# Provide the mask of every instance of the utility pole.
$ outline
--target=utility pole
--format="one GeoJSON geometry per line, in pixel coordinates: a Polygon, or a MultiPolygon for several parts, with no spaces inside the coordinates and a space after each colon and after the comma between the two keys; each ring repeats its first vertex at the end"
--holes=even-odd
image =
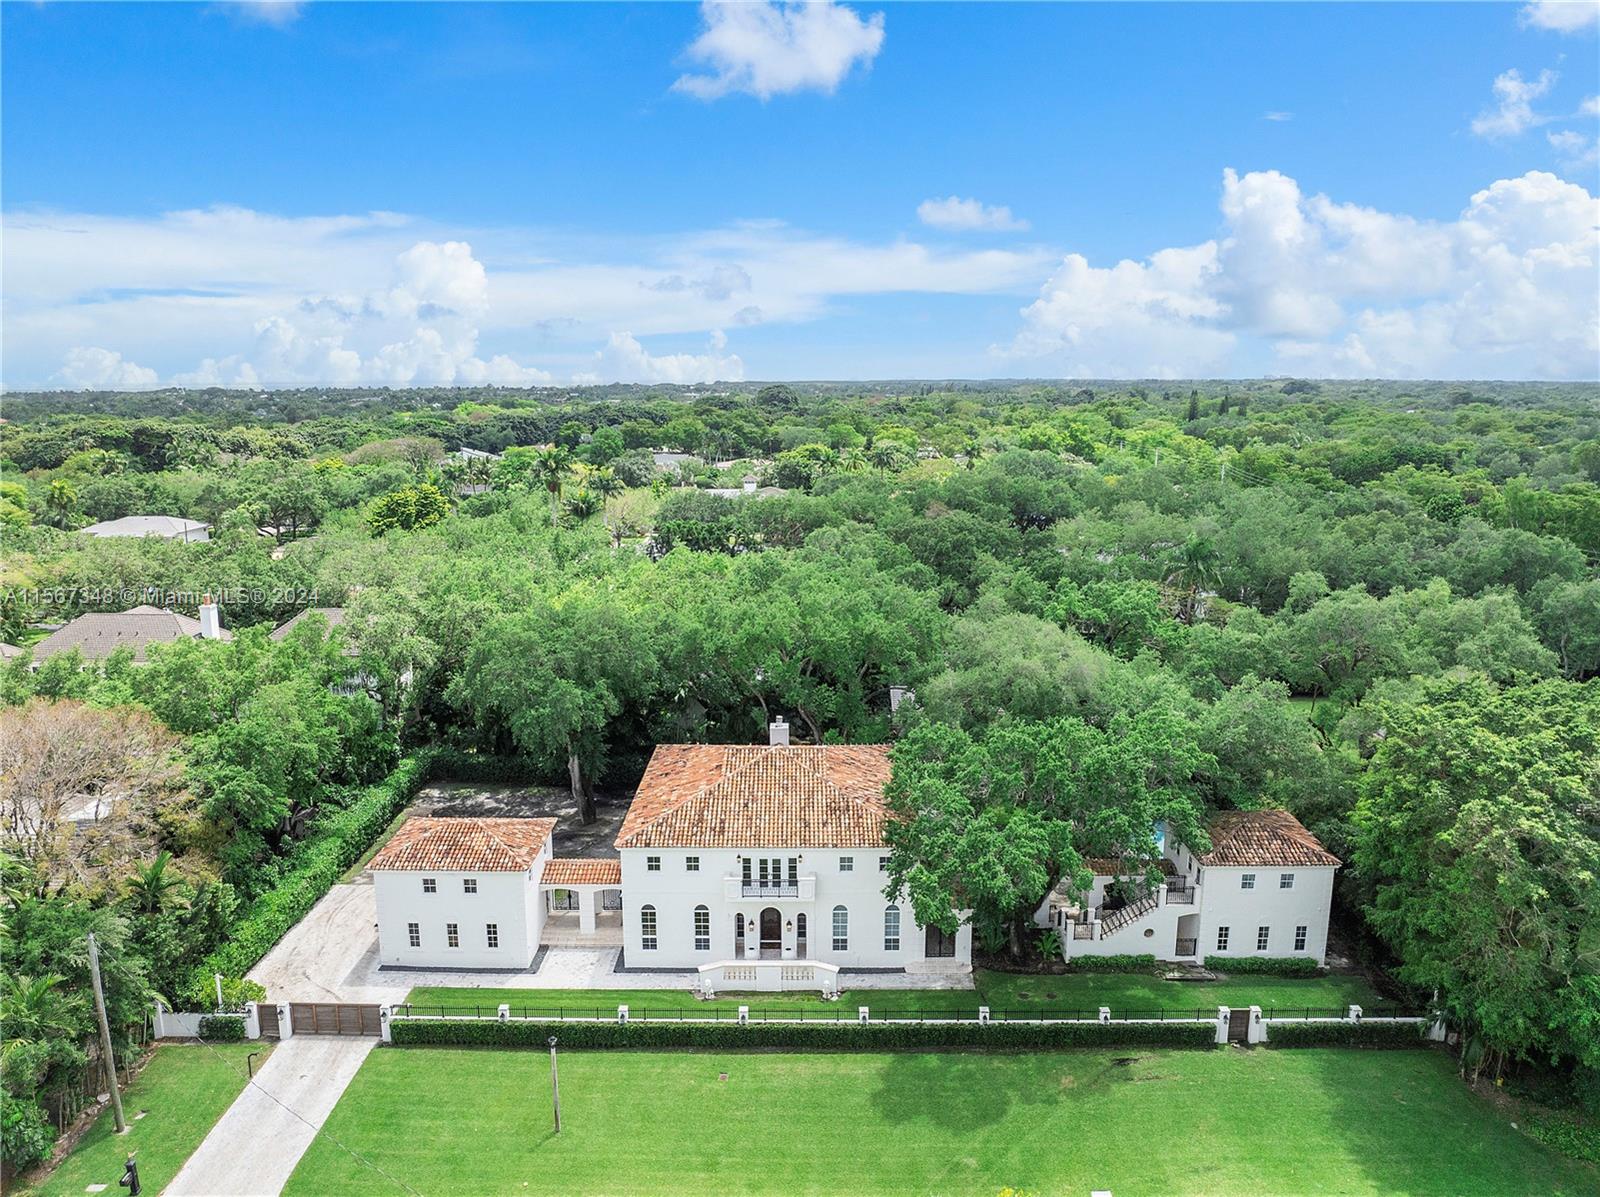
{"type": "Polygon", "coordinates": [[[104,1067],[109,1086],[117,1134],[127,1133],[127,1126],[121,1100],[104,998],[96,939],[92,932],[87,934],[88,952],[92,984],[99,1027],[104,1067]]]}
{"type": "Polygon", "coordinates": [[[554,1127],[555,1133],[559,1134],[561,1129],[561,1120],[559,1098],[559,1089],[556,1051],[557,1037],[551,1036],[548,1040],[550,1051],[554,1117],[554,1127]]]}

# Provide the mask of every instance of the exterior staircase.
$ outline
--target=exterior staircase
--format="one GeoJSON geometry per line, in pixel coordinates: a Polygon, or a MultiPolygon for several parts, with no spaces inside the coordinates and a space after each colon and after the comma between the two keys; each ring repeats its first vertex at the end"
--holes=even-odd
{"type": "Polygon", "coordinates": [[[1120,908],[1109,912],[1100,907],[1100,935],[1102,939],[1115,934],[1118,930],[1137,922],[1146,914],[1156,909],[1159,903],[1158,897],[1152,893],[1120,908]]]}

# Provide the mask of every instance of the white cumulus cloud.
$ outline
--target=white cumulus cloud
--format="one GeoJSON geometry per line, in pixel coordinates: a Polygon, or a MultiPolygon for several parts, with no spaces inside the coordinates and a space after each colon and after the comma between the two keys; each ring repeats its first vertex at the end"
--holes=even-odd
{"type": "Polygon", "coordinates": [[[950,196],[925,200],[917,207],[917,214],[922,223],[940,229],[958,231],[1017,231],[1029,229],[1029,223],[1014,216],[1009,207],[986,205],[976,199],[950,196]]]}
{"type": "Polygon", "coordinates": [[[99,347],[78,346],[69,350],[55,379],[70,389],[98,389],[135,390],[152,388],[158,384],[158,376],[155,370],[144,367],[126,359],[118,352],[99,347]]]}
{"type": "Polygon", "coordinates": [[[1526,27],[1538,28],[1563,33],[1573,33],[1600,23],[1600,0],[1538,0],[1524,6],[1519,13],[1520,22],[1526,27]]]}
{"type": "Polygon", "coordinates": [[[1542,171],[1499,181],[1473,195],[1455,222],[1424,221],[1302,193],[1296,181],[1275,171],[1237,173],[1223,174],[1222,235],[1198,246],[1160,250],[1146,259],[1097,268],[1080,255],[1069,254],[1022,315],[1024,324],[1003,356],[1042,359],[1076,376],[1159,377],[1281,370],[1345,376],[1589,378],[1600,363],[1600,204],[1582,187],[1542,171]],[[1244,365],[1239,355],[1252,352],[1260,358],[1256,370],[1244,365]]]}
{"type": "Polygon", "coordinates": [[[714,330],[708,340],[708,352],[704,354],[685,353],[653,355],[629,332],[612,332],[604,348],[595,354],[593,368],[574,374],[574,381],[581,384],[604,381],[673,383],[680,384],[722,381],[740,381],[744,376],[744,364],[736,354],[722,354],[728,340],[720,330],[714,330]]]}
{"type": "Polygon", "coordinates": [[[1533,111],[1532,102],[1546,95],[1559,77],[1554,71],[1542,70],[1536,79],[1524,80],[1518,70],[1510,69],[1498,76],[1493,83],[1495,106],[1486,110],[1473,120],[1471,127],[1473,133],[1488,138],[1499,138],[1515,136],[1548,119],[1533,111]]]}
{"type": "Polygon", "coordinates": [[[708,69],[709,73],[685,73],[673,84],[674,89],[707,101],[741,91],[765,100],[773,96],[811,90],[832,93],[857,63],[870,64],[884,41],[884,15],[878,12],[863,20],[852,8],[826,0],[804,3],[720,2],[709,0],[701,6],[703,30],[685,52],[685,58],[708,69]]]}

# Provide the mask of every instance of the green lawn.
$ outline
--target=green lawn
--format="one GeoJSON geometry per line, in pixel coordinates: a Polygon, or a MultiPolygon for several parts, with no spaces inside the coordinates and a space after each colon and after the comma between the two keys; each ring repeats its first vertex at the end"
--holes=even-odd
{"type": "Polygon", "coordinates": [[[258,1042],[214,1045],[162,1044],[122,1097],[130,1132],[117,1136],[112,1115],[108,1108],[54,1172],[17,1192],[28,1195],[82,1195],[89,1184],[108,1184],[107,1194],[116,1194],[127,1154],[136,1153],[143,1190],[154,1195],[170,1182],[246,1085],[246,1054],[260,1050],[256,1068],[263,1063],[271,1045],[258,1042]]]}
{"type": "Polygon", "coordinates": [[[1042,1008],[1083,1011],[1090,1018],[1102,1004],[1117,1010],[1162,1010],[1211,1015],[1219,1004],[1331,1008],[1356,1003],[1373,1009],[1381,999],[1362,978],[1339,975],[1307,979],[1243,976],[1215,982],[1170,982],[1149,974],[1072,974],[1060,976],[1035,976],[978,970],[975,991],[925,990],[846,990],[838,1003],[823,1003],[817,994],[727,994],[708,1004],[693,999],[686,990],[551,990],[421,987],[412,990],[408,999],[420,1008],[431,1005],[470,1012],[475,1007],[490,1015],[500,1002],[531,1011],[583,1010],[614,1014],[616,1005],[627,1002],[632,1012],[680,1009],[704,1015],[713,1010],[731,1011],[746,1003],[754,1010],[785,1008],[825,1017],[851,1017],[859,1004],[880,1010],[963,1011],[974,1017],[978,1006],[987,1003],[999,1018],[1001,1010],[1026,1014],[1042,1008]]]}
{"type": "Polygon", "coordinates": [[[568,1052],[561,1059],[562,1134],[552,1135],[548,1058],[542,1051],[381,1049],[369,1057],[284,1190],[288,1195],[390,1194],[394,1185],[349,1154],[359,1152],[426,1194],[816,1194],[994,1194],[1007,1185],[1042,1194],[1082,1194],[1103,1187],[1122,1197],[1212,1194],[1592,1194],[1600,1173],[1511,1129],[1509,1118],[1463,1087],[1446,1055],[1433,1051],[1265,1050],[1040,1053],[834,1054],[568,1052]]]}

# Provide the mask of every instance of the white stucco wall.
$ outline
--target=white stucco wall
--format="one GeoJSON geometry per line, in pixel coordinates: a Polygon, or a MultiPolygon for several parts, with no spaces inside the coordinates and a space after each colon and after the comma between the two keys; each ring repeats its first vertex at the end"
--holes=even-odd
{"type": "Polygon", "coordinates": [[[1306,956],[1325,963],[1334,868],[1259,866],[1247,869],[1206,867],[1202,870],[1203,894],[1199,955],[1255,957],[1306,956]],[[1296,926],[1307,927],[1306,947],[1298,952],[1293,947],[1296,926]],[[1257,950],[1257,931],[1262,925],[1269,928],[1268,948],[1257,950]],[[1230,931],[1227,950],[1218,950],[1218,929],[1226,925],[1230,931]],[[1255,875],[1255,888],[1243,889],[1240,879],[1251,872],[1255,875]],[[1280,878],[1284,873],[1294,876],[1293,889],[1281,889],[1280,878]]]}
{"type": "MultiPolygon", "coordinates": [[[[782,958],[797,958],[798,916],[804,914],[807,926],[805,958],[847,967],[897,968],[927,964],[925,929],[916,925],[909,901],[896,902],[900,910],[900,947],[893,951],[885,949],[885,910],[892,904],[882,895],[887,877],[878,864],[887,849],[629,849],[621,851],[625,958],[628,967],[686,968],[735,958],[736,915],[744,913],[748,926],[769,906],[781,915],[782,958]],[[742,896],[742,860],[744,856],[782,860],[785,883],[788,858],[796,858],[800,896],[742,896]],[[693,912],[698,904],[708,907],[711,934],[709,949],[695,949],[693,912]],[[641,945],[641,911],[647,904],[656,910],[658,947],[650,952],[641,945]],[[849,911],[847,950],[833,950],[833,908],[842,905],[849,911]],[[660,871],[650,871],[647,858],[660,857],[660,871]],[[840,866],[842,857],[852,858],[853,868],[846,873],[840,866]],[[699,871],[690,872],[686,861],[698,856],[699,871]]],[[[939,966],[971,964],[970,926],[962,926],[956,934],[955,955],[931,962],[939,966]]],[[[748,956],[757,955],[757,931],[750,930],[748,956]]],[[[753,878],[759,881],[759,867],[752,867],[753,878]]]]}
{"type": "Polygon", "coordinates": [[[538,949],[545,916],[537,882],[552,851],[547,841],[534,865],[526,871],[503,872],[376,870],[372,873],[377,907],[380,964],[428,968],[525,968],[538,949]],[[497,924],[500,947],[492,949],[487,946],[486,925],[497,924]],[[408,923],[418,923],[422,947],[412,948],[409,943],[408,923]],[[457,924],[460,947],[448,948],[447,924],[457,924]],[[477,879],[477,893],[466,894],[463,879],[477,879]],[[438,892],[424,891],[423,879],[434,878],[438,892]]]}

